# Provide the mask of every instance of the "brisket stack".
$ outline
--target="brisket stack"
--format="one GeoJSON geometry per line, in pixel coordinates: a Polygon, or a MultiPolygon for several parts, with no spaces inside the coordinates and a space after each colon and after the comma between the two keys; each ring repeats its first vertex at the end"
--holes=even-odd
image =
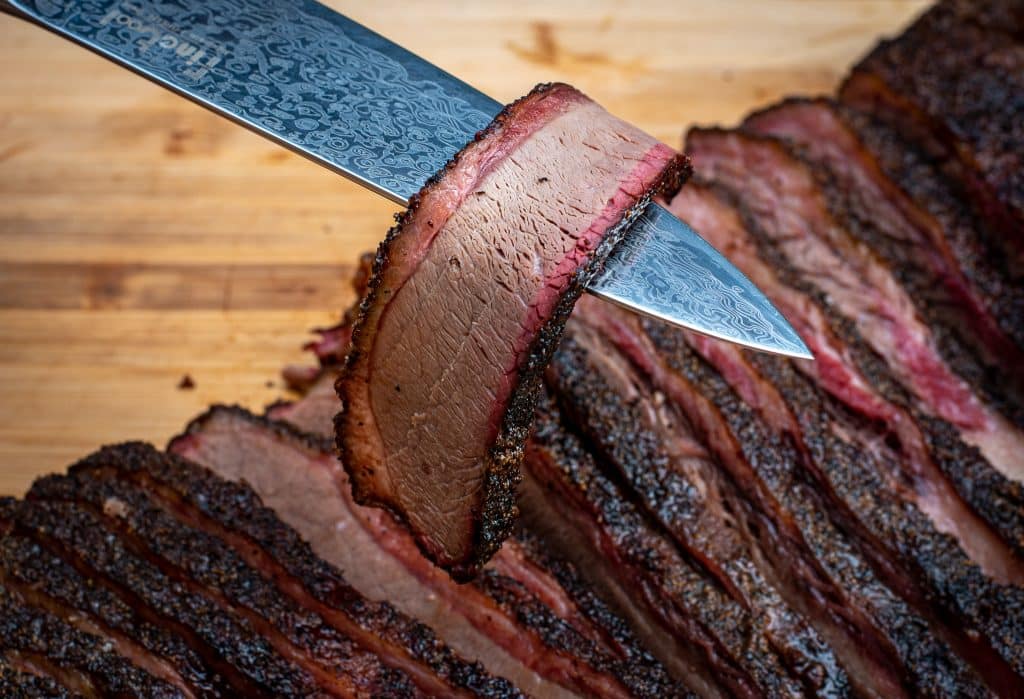
{"type": "MultiPolygon", "coordinates": [[[[448,562],[463,583],[433,565],[439,553],[395,513],[361,504],[351,481],[368,476],[339,461],[335,447],[336,380],[359,363],[348,354],[358,308],[309,344],[318,366],[285,371],[301,399],[271,405],[264,415],[219,405],[194,420],[163,452],[137,442],[106,448],[58,475],[41,478],[22,500],[0,499],[0,695],[7,697],[449,696],[628,697],[1020,697],[1024,695],[1024,288],[1021,156],[1024,151],[1024,5],[1018,0],[950,0],[928,10],[903,36],[880,43],[853,71],[836,99],[790,99],[751,115],[736,129],[692,129],[685,138],[695,178],[664,203],[720,249],[772,299],[816,355],[813,362],[760,354],[637,316],[588,296],[554,321],[562,341],[545,347],[528,366],[537,402],[517,493],[523,520],[514,526],[505,507],[475,532],[511,533],[505,542],[462,539],[448,562]]],[[[358,297],[367,296],[371,259],[365,256],[353,282],[358,297]]],[[[566,87],[555,88],[573,109],[585,103],[566,87]]]]}

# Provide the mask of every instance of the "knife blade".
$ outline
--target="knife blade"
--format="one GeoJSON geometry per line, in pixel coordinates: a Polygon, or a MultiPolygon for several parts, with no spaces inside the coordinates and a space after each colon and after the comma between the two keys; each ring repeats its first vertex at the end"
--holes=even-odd
{"type": "MultiPolygon", "coordinates": [[[[502,104],[371,30],[312,0],[0,0],[0,10],[33,22],[90,49],[403,205],[414,193],[500,111],[502,104]]],[[[589,292],[644,314],[755,349],[811,359],[812,355],[788,322],[747,278],[687,225],[658,205],[652,204],[586,287],[589,292]]]]}

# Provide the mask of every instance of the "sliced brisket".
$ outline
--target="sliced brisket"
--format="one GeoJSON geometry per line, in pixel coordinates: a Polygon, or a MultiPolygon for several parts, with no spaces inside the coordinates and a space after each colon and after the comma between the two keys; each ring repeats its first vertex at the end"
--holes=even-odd
{"type": "Polygon", "coordinates": [[[641,649],[624,624],[580,583],[572,567],[548,555],[540,541],[523,533],[508,541],[472,585],[459,586],[422,556],[410,536],[394,519],[379,509],[359,507],[349,498],[339,504],[339,499],[331,477],[346,478],[340,466],[316,440],[236,409],[217,408],[192,424],[187,435],[175,441],[174,449],[230,478],[247,480],[259,490],[267,486],[266,501],[318,546],[318,552],[348,569],[359,567],[358,583],[373,596],[387,595],[398,601],[406,611],[430,622],[454,648],[515,679],[521,687],[539,695],[557,696],[561,686],[585,696],[618,697],[677,696],[681,691],[658,663],[641,649]],[[343,553],[331,532],[348,531],[343,553]],[[397,561],[406,570],[392,571],[397,561]],[[366,566],[369,555],[377,563],[366,566]]]}
{"type": "Polygon", "coordinates": [[[848,690],[847,679],[828,646],[797,612],[784,602],[773,584],[766,579],[750,549],[748,532],[764,523],[744,521],[758,519],[693,434],[684,418],[637,374],[627,359],[601,340],[593,329],[572,321],[550,367],[551,386],[567,416],[594,447],[603,462],[613,467],[633,498],[666,530],[690,559],[714,578],[727,596],[737,604],[729,624],[742,634],[743,662],[766,695],[841,695],[848,690]]]}
{"type": "Polygon", "coordinates": [[[791,99],[750,116],[744,122],[744,128],[785,138],[827,174],[822,183],[833,213],[850,223],[848,228],[889,263],[935,334],[941,352],[960,368],[970,367],[970,381],[988,386],[989,393],[999,394],[997,383],[1007,384],[1006,367],[1024,364],[1024,336],[1015,340],[1006,330],[1024,335],[1024,316],[1006,315],[1007,303],[978,288],[964,272],[938,221],[906,195],[886,174],[880,162],[844,120],[837,105],[829,100],[791,99]]]}
{"type": "Polygon", "coordinates": [[[564,428],[555,402],[545,394],[541,401],[534,435],[527,445],[526,474],[521,500],[526,521],[564,555],[571,557],[595,587],[621,609],[638,635],[652,648],[673,674],[702,696],[764,696],[753,677],[732,652],[743,630],[732,623],[743,614],[711,578],[682,557],[672,542],[654,527],[603,472],[578,437],[564,428]]]}
{"type": "Polygon", "coordinates": [[[1006,248],[1019,259],[1024,247],[1024,124],[1024,40],[1024,8],[1018,0],[941,0],[897,38],[880,42],[853,70],[839,91],[842,101],[884,119],[924,146],[931,156],[943,158],[945,168],[966,184],[988,218],[1004,233],[1006,248]]]}
{"type": "Polygon", "coordinates": [[[788,585],[787,597],[814,621],[831,644],[857,686],[889,696],[902,692],[956,696],[963,691],[974,694],[984,690],[947,646],[932,635],[925,620],[913,612],[871,571],[870,560],[859,552],[852,540],[832,524],[829,508],[818,498],[817,485],[807,476],[800,457],[787,440],[778,438],[712,368],[687,349],[678,333],[653,322],[641,322],[606,305],[592,305],[602,314],[593,320],[622,351],[627,353],[689,420],[702,441],[729,473],[751,503],[768,516],[771,536],[761,547],[775,567],[777,584],[788,585]]]}
{"type": "Polygon", "coordinates": [[[167,682],[151,675],[116,652],[103,637],[84,632],[73,625],[70,620],[60,618],[28,604],[15,593],[0,585],[0,654],[26,668],[38,668],[69,690],[86,697],[109,697],[113,699],[134,699],[138,697],[157,699],[183,699],[187,696],[167,682]]]}
{"type": "Polygon", "coordinates": [[[458,578],[469,579],[509,535],[516,516],[514,492],[541,371],[584,284],[657,191],[677,189],[688,168],[685,159],[564,84],[542,86],[509,107],[418,194],[380,248],[364,302],[354,328],[352,348],[337,385],[344,407],[337,420],[338,445],[358,502],[386,507],[408,524],[427,555],[458,578]]]}
{"type": "MultiPolygon", "coordinates": [[[[829,302],[849,318],[876,353],[884,358],[893,375],[914,395],[919,409],[956,425],[969,443],[975,444],[1004,475],[1019,480],[1024,478],[1024,465],[1018,455],[1024,452],[1024,431],[986,401],[990,399],[969,383],[939,353],[933,334],[914,309],[914,305],[893,274],[890,263],[876,256],[845,229],[832,213],[811,167],[776,139],[719,130],[691,130],[686,141],[701,173],[721,184],[743,201],[743,209],[762,235],[805,281],[819,290],[829,302]]],[[[1013,406],[1001,406],[1014,416],[1013,406]]]]}
{"type": "MultiPolygon", "coordinates": [[[[970,556],[1001,581],[1022,580],[1020,557],[1024,547],[1024,496],[1020,483],[1006,479],[973,448],[964,443],[950,424],[920,414],[879,357],[867,346],[851,323],[840,315],[821,292],[800,275],[763,235],[756,235],[757,221],[729,203],[724,191],[693,182],[672,201],[672,210],[695,225],[764,291],[795,326],[816,355],[815,362],[799,362],[798,368],[855,412],[865,416],[879,428],[873,451],[894,453],[887,459],[900,464],[904,471],[900,495],[911,500],[934,521],[936,527],[955,536],[970,556]]],[[[757,407],[780,433],[787,428],[780,421],[789,409],[769,384],[744,374],[745,363],[730,361],[728,353],[715,363],[749,405],[757,407]]],[[[703,352],[714,361],[714,354],[727,352],[723,345],[695,340],[703,352]]]]}

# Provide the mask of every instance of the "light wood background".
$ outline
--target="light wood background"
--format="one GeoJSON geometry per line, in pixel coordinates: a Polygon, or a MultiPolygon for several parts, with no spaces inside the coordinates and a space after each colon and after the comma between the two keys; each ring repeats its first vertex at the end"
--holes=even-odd
{"type": "MultiPolygon", "coordinates": [[[[143,438],[161,445],[210,402],[238,402],[257,409],[282,394],[278,371],[284,363],[304,360],[299,348],[311,326],[329,323],[350,300],[347,279],[358,252],[374,247],[390,223],[393,205],[52,35],[6,16],[0,21],[0,494],[20,494],[36,475],[61,468],[104,442],[143,438]],[[195,380],[194,390],[177,388],[185,373],[195,380]]],[[[732,123],[746,112],[786,94],[816,94],[832,91],[848,66],[882,34],[896,32],[926,4],[919,0],[787,0],[599,1],[335,2],[329,3],[506,102],[540,81],[563,80],[575,84],[613,111],[676,146],[687,123],[732,123]]]]}

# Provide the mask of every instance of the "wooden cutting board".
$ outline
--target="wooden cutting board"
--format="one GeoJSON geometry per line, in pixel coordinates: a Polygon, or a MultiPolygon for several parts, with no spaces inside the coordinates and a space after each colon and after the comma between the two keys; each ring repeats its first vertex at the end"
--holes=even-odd
{"type": "MultiPolygon", "coordinates": [[[[141,438],[161,445],[211,402],[237,402],[257,410],[283,394],[278,370],[287,362],[305,362],[300,346],[312,326],[330,323],[351,297],[347,282],[356,255],[375,246],[389,224],[395,206],[40,29],[0,16],[0,394],[0,494],[21,494],[34,476],[59,469],[103,443],[141,438]],[[192,389],[178,388],[185,374],[195,383],[192,389]]],[[[687,123],[734,123],[743,113],[787,95],[831,92],[850,64],[882,35],[897,32],[927,4],[921,0],[712,0],[631,2],[608,0],[414,3],[388,0],[371,3],[329,3],[506,102],[540,81],[561,80],[575,84],[619,115],[676,146],[687,123]]]]}

